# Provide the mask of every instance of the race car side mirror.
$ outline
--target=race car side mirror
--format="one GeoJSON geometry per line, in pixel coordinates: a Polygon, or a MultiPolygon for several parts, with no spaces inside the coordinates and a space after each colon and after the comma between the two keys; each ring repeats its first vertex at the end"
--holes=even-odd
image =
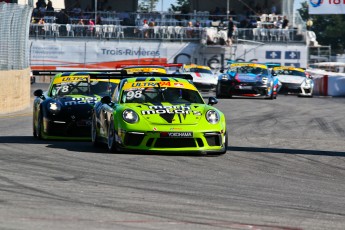
{"type": "Polygon", "coordinates": [[[218,103],[218,99],[214,97],[209,97],[208,105],[213,105],[218,103]]]}
{"type": "Polygon", "coordinates": [[[43,94],[43,90],[39,89],[38,89],[34,91],[34,96],[39,97],[41,97],[43,94]]]}
{"type": "Polygon", "coordinates": [[[101,98],[101,103],[104,104],[110,104],[111,103],[111,99],[110,96],[103,96],[105,97],[101,98]]]}

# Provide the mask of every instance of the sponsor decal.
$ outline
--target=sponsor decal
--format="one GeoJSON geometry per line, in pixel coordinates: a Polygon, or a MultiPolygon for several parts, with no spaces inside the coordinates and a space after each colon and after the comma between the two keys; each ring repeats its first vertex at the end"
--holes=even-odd
{"type": "Polygon", "coordinates": [[[182,130],[182,128],[170,128],[170,131],[175,131],[182,130]]]}
{"type": "Polygon", "coordinates": [[[135,82],[131,84],[131,87],[158,87],[158,83],[159,85],[159,86],[163,87],[164,86],[171,86],[171,83],[169,82],[165,82],[161,81],[163,82],[135,82]]]}
{"type": "Polygon", "coordinates": [[[179,87],[184,87],[184,84],[182,83],[176,82],[175,81],[174,86],[179,87]]]}
{"type": "Polygon", "coordinates": [[[162,132],[161,134],[160,132],[160,137],[169,138],[187,138],[185,137],[189,138],[193,137],[193,132],[162,132]]]}
{"type": "Polygon", "coordinates": [[[323,0],[311,0],[309,1],[311,6],[315,7],[319,7],[323,2],[323,0]]]}
{"type": "Polygon", "coordinates": [[[98,100],[98,98],[96,97],[89,97],[85,98],[73,98],[69,101],[65,101],[64,104],[65,106],[78,105],[91,104],[95,104],[98,100]]]}
{"type": "Polygon", "coordinates": [[[190,106],[182,106],[184,105],[178,106],[165,106],[156,105],[152,106],[149,106],[149,110],[145,110],[141,111],[142,115],[162,114],[189,114],[200,115],[200,112],[198,111],[191,111],[191,110],[190,106]]]}
{"type": "Polygon", "coordinates": [[[148,56],[153,57],[157,56],[161,56],[160,51],[158,50],[149,50],[141,49],[139,48],[138,50],[130,49],[120,49],[122,48],[110,49],[102,48],[101,51],[102,55],[121,56],[144,56],[142,57],[148,56]]]}

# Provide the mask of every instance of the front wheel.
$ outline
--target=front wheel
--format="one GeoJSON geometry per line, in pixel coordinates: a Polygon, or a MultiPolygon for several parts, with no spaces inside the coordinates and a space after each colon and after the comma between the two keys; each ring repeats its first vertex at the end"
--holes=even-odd
{"type": "Polygon", "coordinates": [[[91,137],[93,146],[98,146],[100,145],[99,138],[97,132],[97,126],[96,115],[93,115],[92,119],[91,128],[91,137]]]}
{"type": "Polygon", "coordinates": [[[216,96],[217,98],[221,98],[222,97],[220,83],[218,83],[216,87],[216,96]]]}
{"type": "Polygon", "coordinates": [[[118,149],[116,141],[116,137],[114,125],[114,121],[113,118],[111,118],[108,129],[108,140],[107,142],[108,146],[108,150],[111,152],[117,152],[118,150],[118,149]]]}
{"type": "Polygon", "coordinates": [[[36,126],[32,127],[34,128],[34,133],[33,133],[35,138],[42,139],[43,139],[42,135],[43,131],[43,116],[42,112],[40,112],[37,119],[37,123],[36,126]]]}

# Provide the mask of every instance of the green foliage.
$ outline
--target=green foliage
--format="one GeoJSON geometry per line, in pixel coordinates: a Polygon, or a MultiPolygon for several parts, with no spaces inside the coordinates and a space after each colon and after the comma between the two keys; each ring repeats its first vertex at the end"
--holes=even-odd
{"type": "Polygon", "coordinates": [[[145,12],[149,12],[154,11],[155,8],[159,0],[139,0],[138,3],[138,10],[145,12]]]}
{"type": "Polygon", "coordinates": [[[312,19],[313,23],[311,30],[315,32],[319,44],[324,45],[330,45],[332,48],[332,53],[339,54],[344,52],[345,42],[345,30],[342,28],[345,28],[345,15],[309,15],[308,10],[308,4],[306,0],[305,2],[301,3],[301,8],[298,10],[302,18],[306,21],[310,18],[312,19]]]}
{"type": "Polygon", "coordinates": [[[169,8],[173,11],[181,11],[182,14],[186,14],[190,12],[190,6],[191,8],[190,1],[188,0],[177,0],[176,3],[177,3],[176,5],[172,4],[171,3],[171,8],[169,8]]]}

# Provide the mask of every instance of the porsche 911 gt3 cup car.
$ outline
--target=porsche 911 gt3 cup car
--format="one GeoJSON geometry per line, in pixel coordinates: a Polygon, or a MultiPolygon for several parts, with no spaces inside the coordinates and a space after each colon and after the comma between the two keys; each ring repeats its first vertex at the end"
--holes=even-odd
{"type": "Polygon", "coordinates": [[[291,93],[296,94],[300,96],[307,96],[312,97],[313,93],[314,83],[310,76],[306,73],[304,69],[287,66],[283,66],[279,67],[274,67],[273,70],[277,77],[280,83],[280,86],[279,93],[285,93],[289,94],[291,93]]]}
{"type": "Polygon", "coordinates": [[[216,96],[219,97],[245,96],[258,97],[262,97],[270,99],[275,99],[277,96],[278,84],[278,80],[271,72],[267,65],[254,63],[237,62],[239,63],[232,63],[226,73],[219,74],[218,82],[216,90],[216,96]]]}
{"type": "Polygon", "coordinates": [[[55,75],[51,81],[49,88],[45,93],[40,89],[34,92],[35,99],[33,105],[33,136],[42,139],[63,139],[90,140],[91,126],[91,110],[96,102],[106,95],[110,95],[121,79],[111,79],[113,80],[103,79],[108,77],[105,73],[97,72],[74,72],[42,71],[40,72],[34,71],[34,74],[45,75],[55,75]]]}
{"type": "Polygon", "coordinates": [[[193,78],[193,82],[195,86],[199,89],[209,89],[207,90],[215,89],[216,86],[218,81],[218,76],[214,74],[210,68],[211,67],[206,66],[191,64],[187,65],[183,65],[181,68],[180,73],[185,74],[190,74],[193,78]]]}
{"type": "Polygon", "coordinates": [[[193,78],[189,75],[182,75],[172,74],[160,76],[156,74],[139,77],[127,78],[121,81],[111,97],[103,97],[94,107],[92,118],[92,142],[96,145],[102,142],[106,143],[110,151],[114,152],[127,150],[138,151],[193,152],[224,154],[227,149],[227,135],[226,120],[224,114],[212,105],[217,103],[217,99],[211,96],[207,105],[196,88],[190,81],[193,78]]]}

